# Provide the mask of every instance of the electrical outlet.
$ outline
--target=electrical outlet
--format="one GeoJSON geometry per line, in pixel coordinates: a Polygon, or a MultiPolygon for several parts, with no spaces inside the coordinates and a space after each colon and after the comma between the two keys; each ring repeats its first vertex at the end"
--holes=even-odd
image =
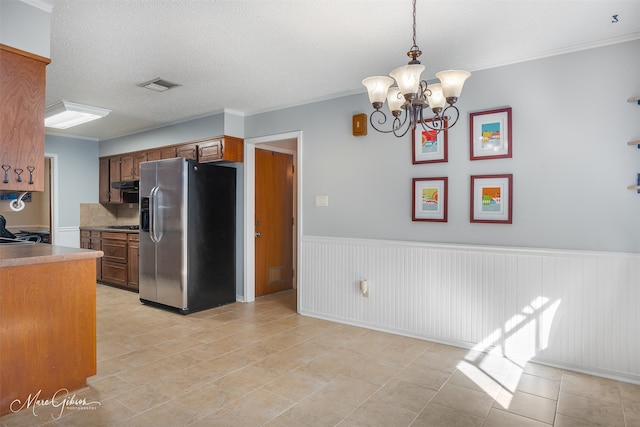
{"type": "Polygon", "coordinates": [[[321,196],[317,195],[316,197],[315,195],[315,206],[318,207],[324,207],[328,206],[328,196],[321,196]]]}

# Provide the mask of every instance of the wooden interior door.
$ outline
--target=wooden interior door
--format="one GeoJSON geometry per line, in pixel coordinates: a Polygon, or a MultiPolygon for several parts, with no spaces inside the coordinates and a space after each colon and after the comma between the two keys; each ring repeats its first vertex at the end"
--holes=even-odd
{"type": "Polygon", "coordinates": [[[293,155],[257,149],[255,153],[255,218],[256,222],[255,253],[255,297],[293,288],[293,155]]]}

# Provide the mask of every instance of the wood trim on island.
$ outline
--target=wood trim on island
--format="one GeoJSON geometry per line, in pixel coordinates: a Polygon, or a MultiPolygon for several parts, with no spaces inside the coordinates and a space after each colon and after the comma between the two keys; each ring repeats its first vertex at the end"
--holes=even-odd
{"type": "MultiPolygon", "coordinates": [[[[43,401],[56,395],[60,401],[64,399],[66,389],[70,392],[85,386],[87,378],[97,373],[96,344],[96,301],[95,258],[103,255],[100,251],[85,251],[78,248],[79,256],[75,258],[70,254],[64,254],[59,261],[36,262],[46,257],[34,255],[32,264],[24,262],[24,256],[13,265],[7,257],[8,251],[3,247],[0,251],[0,260],[7,261],[0,265],[0,415],[26,408],[28,399],[43,401]]],[[[51,245],[33,245],[33,249],[37,252],[38,247],[51,245]]]]}

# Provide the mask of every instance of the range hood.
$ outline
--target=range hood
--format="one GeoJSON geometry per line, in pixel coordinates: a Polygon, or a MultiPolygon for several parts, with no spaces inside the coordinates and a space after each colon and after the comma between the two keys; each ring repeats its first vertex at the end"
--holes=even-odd
{"type": "Polygon", "coordinates": [[[139,189],[139,180],[135,180],[131,181],[122,181],[112,182],[111,185],[112,188],[121,190],[124,194],[124,192],[129,192],[138,193],[139,189]]]}

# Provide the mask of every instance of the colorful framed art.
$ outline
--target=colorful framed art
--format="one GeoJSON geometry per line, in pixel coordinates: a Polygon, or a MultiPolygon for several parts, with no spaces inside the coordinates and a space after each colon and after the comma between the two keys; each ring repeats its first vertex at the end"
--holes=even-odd
{"type": "Polygon", "coordinates": [[[513,174],[503,174],[501,175],[479,175],[471,176],[470,189],[470,222],[474,223],[493,223],[512,224],[513,174]]]}
{"type": "Polygon", "coordinates": [[[505,108],[496,109],[472,113],[470,113],[470,160],[481,160],[505,158],[512,158],[512,110],[510,106],[505,108]]]}
{"type": "MultiPolygon", "coordinates": [[[[442,130],[438,132],[434,130],[426,129],[419,122],[416,127],[412,135],[412,144],[413,148],[412,152],[413,164],[433,163],[444,162],[448,162],[448,130],[442,130]]],[[[432,122],[434,119],[425,119],[424,122],[432,122]]],[[[446,119],[444,120],[445,126],[447,125],[446,119]]]]}
{"type": "Polygon", "coordinates": [[[448,181],[447,177],[432,177],[428,178],[413,178],[412,183],[413,195],[412,220],[415,221],[447,222],[448,188],[447,189],[448,181]]]}

